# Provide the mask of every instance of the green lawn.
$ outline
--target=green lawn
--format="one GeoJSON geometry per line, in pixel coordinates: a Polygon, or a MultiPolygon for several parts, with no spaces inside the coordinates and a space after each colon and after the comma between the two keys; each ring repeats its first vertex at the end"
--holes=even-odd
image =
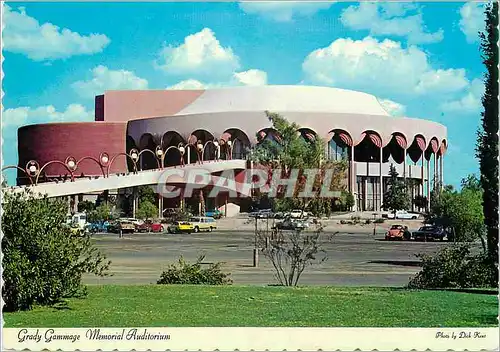
{"type": "Polygon", "coordinates": [[[497,326],[498,304],[497,297],[493,295],[439,291],[409,291],[401,289],[322,287],[305,287],[299,288],[244,286],[165,286],[161,285],[139,286],[88,286],[89,296],[84,299],[68,299],[66,305],[56,308],[37,308],[26,312],[4,313],[5,327],[73,327],[170,326],[178,327],[201,326],[285,326],[293,327],[322,326],[339,327],[343,326],[378,327],[458,327],[497,326]]]}

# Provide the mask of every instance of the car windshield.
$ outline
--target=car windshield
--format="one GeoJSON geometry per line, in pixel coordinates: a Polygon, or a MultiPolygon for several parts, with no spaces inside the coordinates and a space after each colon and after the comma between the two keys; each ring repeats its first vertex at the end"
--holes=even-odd
{"type": "Polygon", "coordinates": [[[436,228],[433,226],[424,226],[420,228],[419,231],[432,231],[436,228]]]}
{"type": "Polygon", "coordinates": [[[400,225],[394,225],[390,228],[393,229],[402,229],[402,226],[400,225]]]}

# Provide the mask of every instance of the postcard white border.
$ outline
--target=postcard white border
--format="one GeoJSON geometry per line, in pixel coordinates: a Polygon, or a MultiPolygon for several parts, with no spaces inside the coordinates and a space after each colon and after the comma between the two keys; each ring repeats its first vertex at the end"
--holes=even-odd
{"type": "Polygon", "coordinates": [[[219,328],[142,328],[82,328],[77,329],[57,328],[3,328],[3,350],[11,349],[22,350],[26,349],[39,351],[45,349],[70,351],[77,350],[128,351],[132,350],[141,351],[151,350],[156,351],[174,350],[193,351],[232,351],[237,350],[278,351],[289,350],[315,351],[319,350],[330,351],[340,350],[345,351],[369,351],[376,350],[391,351],[396,350],[403,351],[418,350],[445,351],[449,350],[460,351],[499,350],[499,329],[495,328],[235,328],[231,327],[219,328]],[[100,338],[95,338],[97,329],[100,338]],[[101,338],[107,334],[108,338],[101,338]]]}

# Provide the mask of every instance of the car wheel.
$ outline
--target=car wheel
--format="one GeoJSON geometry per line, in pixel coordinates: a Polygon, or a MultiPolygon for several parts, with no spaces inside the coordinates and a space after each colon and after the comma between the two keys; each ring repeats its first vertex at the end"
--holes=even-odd
{"type": "Polygon", "coordinates": [[[418,218],[415,216],[413,216],[412,219],[415,220],[418,218]]]}
{"type": "Polygon", "coordinates": [[[208,232],[212,232],[213,230],[213,228],[211,227],[209,227],[208,232]]]}
{"type": "Polygon", "coordinates": [[[197,233],[199,232],[199,228],[197,225],[194,229],[194,232],[197,233]]]}
{"type": "Polygon", "coordinates": [[[167,228],[167,231],[170,235],[172,232],[173,231],[169,228],[167,228]]]}

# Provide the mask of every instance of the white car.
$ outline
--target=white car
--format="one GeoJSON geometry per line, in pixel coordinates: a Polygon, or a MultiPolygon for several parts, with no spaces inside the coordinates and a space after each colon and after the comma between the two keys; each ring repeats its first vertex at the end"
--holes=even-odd
{"type": "Polygon", "coordinates": [[[302,212],[302,210],[299,210],[295,209],[297,210],[292,210],[289,214],[290,217],[292,218],[296,218],[307,217],[307,212],[302,212]]]}
{"type": "Polygon", "coordinates": [[[392,212],[388,213],[387,216],[388,219],[418,219],[420,216],[420,214],[409,212],[408,212],[405,210],[397,210],[395,214],[392,212]]]}

